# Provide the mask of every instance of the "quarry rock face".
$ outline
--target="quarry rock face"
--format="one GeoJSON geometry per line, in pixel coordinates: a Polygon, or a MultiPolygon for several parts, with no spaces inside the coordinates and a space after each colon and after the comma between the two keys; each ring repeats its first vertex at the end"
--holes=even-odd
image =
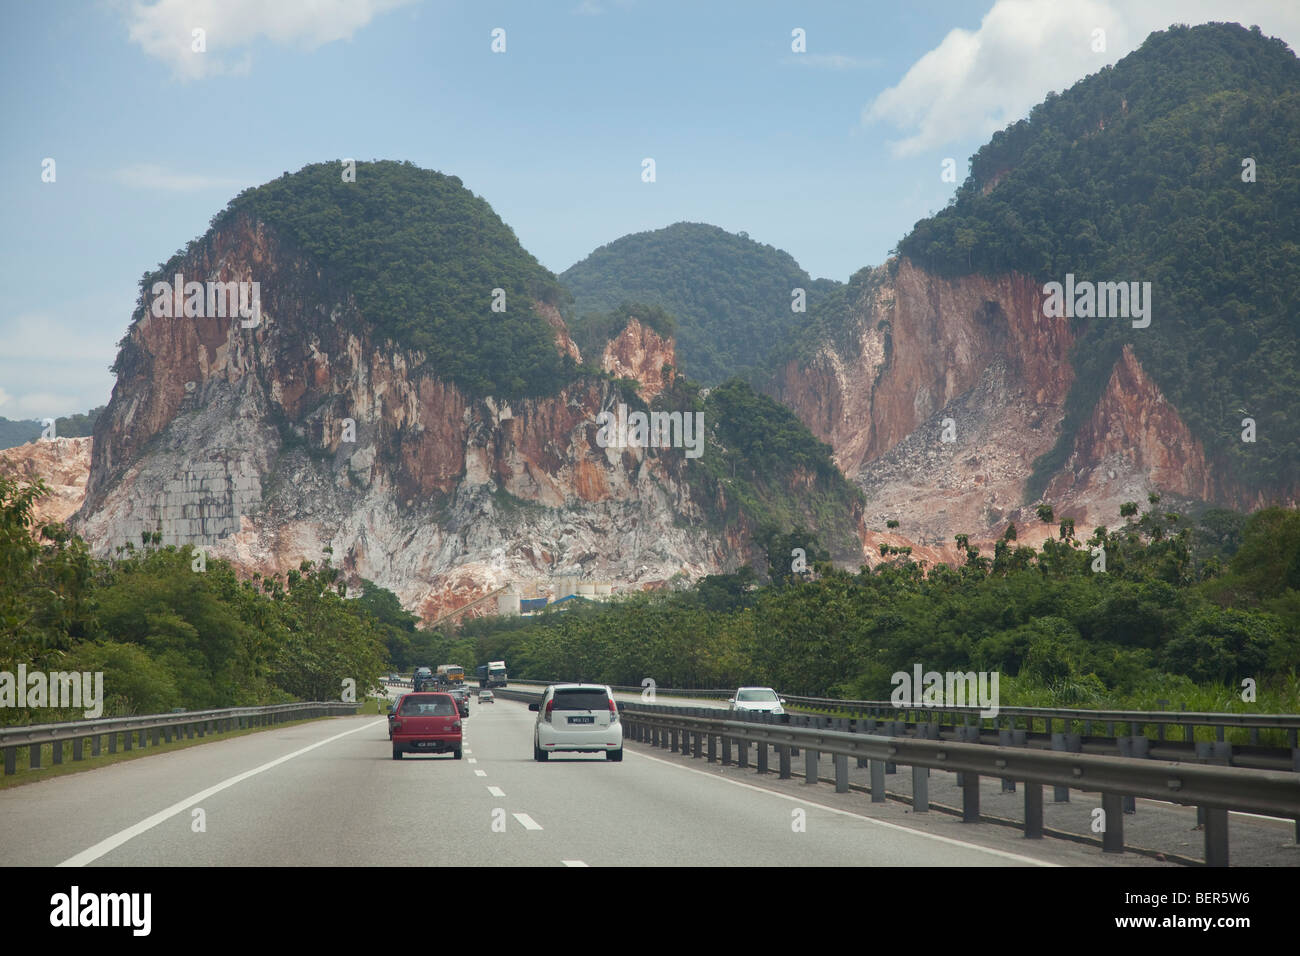
{"type": "Polygon", "coordinates": [[[623,331],[606,345],[601,361],[601,368],[617,378],[632,378],[640,382],[639,395],[647,402],[652,401],[665,387],[664,366],[676,367],[675,347],[672,339],[664,339],[654,330],[633,317],[628,322],[623,331]]]}
{"type": "MultiPolygon", "coordinates": [[[[553,395],[513,402],[470,398],[423,366],[424,355],[374,341],[351,299],[334,292],[317,270],[285,249],[272,229],[241,216],[210,233],[181,264],[186,281],[259,281],[261,290],[261,322],[246,329],[238,318],[157,318],[146,308],[127,334],[111,403],[97,422],[87,493],[76,524],[98,555],[156,529],[165,544],[200,546],[251,573],[282,574],[331,548],[335,565],[394,591],[406,606],[430,618],[507,584],[522,586],[562,573],[616,582],[616,591],[660,586],[678,574],[688,578],[733,569],[751,558],[745,536],[706,538],[692,527],[704,517],[684,476],[680,450],[599,448],[595,416],[619,400],[611,382],[582,378],[553,395]]],[[[639,327],[619,335],[614,353],[653,388],[663,359],[672,362],[672,344],[639,327]]],[[[556,331],[556,348],[578,356],[560,317],[537,307],[556,331]]]]}
{"type": "MultiPolygon", "coordinates": [[[[953,535],[964,532],[988,554],[1009,523],[1016,523],[1019,544],[1037,546],[1057,529],[1041,522],[1024,493],[1036,459],[1053,448],[1063,421],[1065,400],[1075,376],[1069,353],[1075,341],[1068,321],[1043,317],[1041,287],[1024,275],[937,277],[902,259],[892,276],[884,266],[851,308],[838,342],[823,342],[809,360],[788,363],[768,387],[771,394],[791,407],[816,435],[832,445],[838,466],[866,493],[867,562],[880,563],[879,544],[913,547],[913,559],[963,563],[953,535]],[[885,529],[890,518],[901,522],[896,529],[885,529]]],[[[1091,416],[1076,435],[1069,458],[1037,500],[1052,504],[1056,519],[1073,518],[1078,531],[1120,524],[1119,505],[1158,492],[1189,501],[1210,501],[1246,511],[1263,503],[1256,492],[1242,492],[1215,467],[1174,408],[1145,373],[1131,348],[1125,347],[1091,416]]]]}
{"type": "Polygon", "coordinates": [[[33,509],[33,528],[38,529],[42,524],[67,521],[81,507],[90,468],[92,438],[87,437],[43,439],[0,450],[0,472],[24,486],[42,479],[50,492],[34,501],[33,509]]]}

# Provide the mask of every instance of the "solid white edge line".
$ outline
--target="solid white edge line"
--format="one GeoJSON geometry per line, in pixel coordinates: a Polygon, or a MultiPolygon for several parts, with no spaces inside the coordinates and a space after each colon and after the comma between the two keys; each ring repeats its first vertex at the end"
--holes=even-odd
{"type": "Polygon", "coordinates": [[[1003,858],[1032,865],[1059,868],[1061,864],[1039,860],[1006,851],[985,847],[907,827],[771,790],[678,764],[635,751],[626,751],[640,758],[657,762],[670,767],[704,776],[711,779],[776,797],[804,806],[814,807],[831,813],[849,817],[878,826],[947,844],[986,853],[1003,858]]]}
{"type": "Polygon", "coordinates": [[[63,867],[80,867],[92,862],[159,824],[207,798],[245,780],[313,750],[349,735],[378,726],[386,721],[376,721],[330,737],[227,779],[148,817],[142,821],[117,833],[64,861],[57,865],[63,867]]]}

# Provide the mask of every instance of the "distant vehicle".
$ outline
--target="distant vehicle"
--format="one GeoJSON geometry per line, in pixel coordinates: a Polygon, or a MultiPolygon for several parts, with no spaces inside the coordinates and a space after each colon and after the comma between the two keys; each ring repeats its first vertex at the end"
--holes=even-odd
{"type": "Polygon", "coordinates": [[[416,692],[420,692],[433,685],[435,681],[435,676],[430,667],[417,667],[414,671],[412,689],[416,692]]]}
{"type": "Polygon", "coordinates": [[[750,713],[765,712],[780,716],[785,714],[783,706],[786,702],[784,698],[780,698],[773,688],[759,687],[743,687],[738,689],[735,696],[727,701],[730,705],[729,710],[736,713],[750,713]]]}
{"type": "Polygon", "coordinates": [[[400,704],[403,694],[390,702],[387,713],[388,729],[389,740],[391,740],[393,735],[393,723],[397,709],[400,704]]]}
{"type": "Polygon", "coordinates": [[[411,693],[402,696],[391,724],[392,756],[394,760],[401,760],[404,753],[452,753],[455,759],[462,759],[462,723],[454,700],[448,693],[411,693]]]}
{"type": "Polygon", "coordinates": [[[459,665],[444,664],[437,667],[437,679],[439,684],[446,686],[459,686],[463,685],[464,679],[464,669],[459,665]]]}
{"type": "Polygon", "coordinates": [[[487,664],[478,666],[476,672],[480,688],[505,687],[508,683],[508,679],[505,661],[491,661],[487,664]]]}
{"type": "Polygon", "coordinates": [[[485,703],[493,703],[495,699],[492,690],[481,689],[478,694],[478,700],[480,704],[485,703]]]}
{"type": "Polygon", "coordinates": [[[584,684],[556,684],[546,687],[541,703],[529,704],[529,710],[537,712],[534,735],[534,760],[546,762],[551,752],[604,752],[609,761],[621,761],[623,757],[622,727],[611,688],[606,685],[584,684]]]}
{"type": "Polygon", "coordinates": [[[448,692],[455,701],[461,717],[468,717],[469,713],[469,709],[468,690],[461,687],[453,687],[448,692]]]}

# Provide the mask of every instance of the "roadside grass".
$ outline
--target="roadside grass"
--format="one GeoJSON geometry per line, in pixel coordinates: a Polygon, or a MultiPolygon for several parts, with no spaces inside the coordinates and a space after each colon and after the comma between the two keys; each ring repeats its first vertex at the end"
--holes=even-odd
{"type": "MultiPolygon", "coordinates": [[[[222,732],[212,732],[203,737],[173,739],[170,743],[163,742],[145,747],[134,746],[130,751],[119,750],[115,753],[102,752],[99,756],[90,756],[88,743],[80,742],[85,755],[81,761],[73,761],[73,741],[62,741],[62,764],[52,764],[52,750],[55,745],[45,744],[43,750],[41,768],[30,770],[30,745],[20,745],[16,757],[16,773],[9,775],[0,775],[0,791],[11,788],[158,754],[174,752],[207,743],[336,718],[320,717],[222,732]]],[[[360,706],[356,716],[378,716],[386,713],[387,704],[376,698],[369,698],[360,706]]]]}

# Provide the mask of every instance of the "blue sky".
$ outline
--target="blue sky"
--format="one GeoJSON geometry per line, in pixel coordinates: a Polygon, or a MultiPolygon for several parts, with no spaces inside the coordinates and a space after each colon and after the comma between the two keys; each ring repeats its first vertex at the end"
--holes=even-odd
{"type": "Polygon", "coordinates": [[[812,274],[844,280],[860,267],[879,264],[915,220],[943,207],[956,185],[940,180],[943,158],[954,157],[963,179],[968,157],[993,131],[1023,116],[1049,90],[1063,88],[1133,50],[1149,32],[1174,22],[1239,21],[1297,45],[1300,3],[1213,0],[920,0],[916,2],[678,2],[674,0],[161,0],[76,3],[52,2],[8,5],[0,41],[0,194],[6,227],[0,237],[0,417],[33,418],[77,412],[108,401],[116,344],[128,325],[139,277],[198,234],[236,192],[312,162],[345,157],[404,159],[457,176],[488,201],[544,265],[557,273],[619,236],[684,220],[712,223],[787,250],[812,274]],[[645,157],[656,160],[656,183],[641,182],[645,157]],[[206,52],[191,51],[195,27],[206,30],[206,52]],[[505,53],[491,52],[494,28],[505,29],[505,53]],[[792,51],[794,28],[806,31],[806,51],[792,51]],[[44,159],[55,160],[55,182],[42,182],[44,159]]]}

